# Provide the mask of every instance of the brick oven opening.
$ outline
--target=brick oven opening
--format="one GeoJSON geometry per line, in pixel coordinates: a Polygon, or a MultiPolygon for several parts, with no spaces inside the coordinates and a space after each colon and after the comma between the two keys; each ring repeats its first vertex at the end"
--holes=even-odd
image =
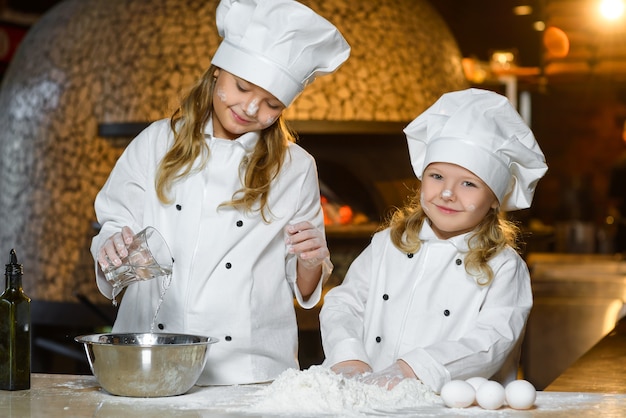
{"type": "Polygon", "coordinates": [[[316,158],[322,196],[340,206],[349,206],[355,214],[363,215],[354,219],[353,224],[371,223],[378,225],[385,220],[394,207],[401,206],[416,188],[418,183],[411,166],[406,140],[401,128],[393,132],[371,133],[308,133],[300,134],[299,143],[316,158]]]}

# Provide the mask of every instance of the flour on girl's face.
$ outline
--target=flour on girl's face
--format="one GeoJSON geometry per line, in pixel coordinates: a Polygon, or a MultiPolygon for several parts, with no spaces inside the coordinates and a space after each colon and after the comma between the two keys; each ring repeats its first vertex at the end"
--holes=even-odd
{"type": "Polygon", "coordinates": [[[259,109],[258,99],[253,99],[248,105],[245,111],[246,114],[251,117],[256,115],[259,109]]]}
{"type": "Polygon", "coordinates": [[[278,117],[268,117],[266,121],[265,122],[264,127],[267,127],[271,125],[276,121],[278,117]]]}
{"type": "Polygon", "coordinates": [[[393,410],[443,404],[439,396],[417,379],[405,379],[391,390],[374,385],[365,384],[355,379],[348,379],[321,366],[313,366],[303,371],[291,369],[284,372],[268,387],[252,395],[251,406],[238,410],[253,413],[286,415],[290,416],[320,414],[335,416],[362,416],[362,414],[376,410],[393,410]]]}
{"type": "Polygon", "coordinates": [[[216,92],[217,94],[217,95],[222,102],[226,102],[227,98],[227,96],[223,89],[218,87],[216,92]]]}
{"type": "Polygon", "coordinates": [[[420,204],[425,213],[427,213],[429,212],[429,208],[427,206],[424,198],[424,194],[422,192],[420,195],[420,204]]]}

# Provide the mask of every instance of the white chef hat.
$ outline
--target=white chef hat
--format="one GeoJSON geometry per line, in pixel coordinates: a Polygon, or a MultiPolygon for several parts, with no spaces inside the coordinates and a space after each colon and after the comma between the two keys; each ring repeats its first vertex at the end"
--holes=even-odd
{"type": "Polygon", "coordinates": [[[547,170],[544,156],[533,134],[506,97],[490,91],[478,89],[469,89],[443,94],[439,100],[409,124],[404,130],[407,137],[411,161],[415,173],[420,180],[425,169],[430,163],[437,162],[452,163],[463,167],[472,172],[487,184],[497,197],[502,210],[509,211],[530,207],[537,183],[547,170]]]}
{"type": "Polygon", "coordinates": [[[222,0],[216,10],[216,21],[219,34],[224,38],[212,59],[213,64],[270,92],[287,107],[316,76],[332,73],[347,59],[350,53],[350,47],[335,26],[309,8],[294,0],[222,0]]]}

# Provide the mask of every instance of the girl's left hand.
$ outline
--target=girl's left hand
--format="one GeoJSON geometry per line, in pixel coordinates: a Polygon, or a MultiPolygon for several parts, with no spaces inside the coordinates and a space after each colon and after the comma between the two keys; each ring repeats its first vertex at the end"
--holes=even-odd
{"type": "Polygon", "coordinates": [[[288,225],[285,229],[286,233],[285,243],[289,246],[288,251],[293,254],[296,254],[302,262],[302,265],[308,269],[313,269],[319,267],[330,254],[324,236],[323,232],[316,228],[309,221],[306,221],[288,225]]]}
{"type": "Polygon", "coordinates": [[[348,360],[336,364],[331,367],[331,370],[337,374],[340,374],[347,378],[351,378],[360,376],[365,373],[371,373],[372,371],[371,367],[366,363],[362,361],[356,360],[348,360]]]}
{"type": "Polygon", "coordinates": [[[371,384],[383,387],[389,390],[393,389],[398,384],[403,380],[407,378],[417,378],[410,366],[402,360],[398,360],[384,370],[367,375],[362,378],[362,383],[371,384]]]}

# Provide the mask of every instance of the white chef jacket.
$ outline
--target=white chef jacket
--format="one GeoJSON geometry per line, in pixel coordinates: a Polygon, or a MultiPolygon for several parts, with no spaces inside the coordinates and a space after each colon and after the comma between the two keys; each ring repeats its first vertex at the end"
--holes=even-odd
{"type": "Polygon", "coordinates": [[[324,364],[329,367],[346,360],[360,360],[370,365],[375,372],[386,368],[400,358],[409,364],[418,378],[437,392],[450,380],[481,376],[492,379],[498,371],[499,380],[506,382],[515,379],[519,358],[519,348],[528,315],[532,306],[532,296],[529,273],[525,261],[509,246],[495,256],[489,263],[495,275],[490,286],[481,287],[465,271],[464,258],[468,250],[466,239],[470,233],[445,240],[438,239],[428,223],[425,222],[419,235],[423,242],[421,249],[415,254],[404,254],[391,243],[388,229],[375,234],[370,244],[351,265],[342,284],[332,289],[326,294],[320,317],[323,346],[326,357],[324,364]]]}
{"type": "MultiPolygon", "coordinates": [[[[279,176],[273,183],[268,199],[272,222],[266,224],[258,212],[249,213],[230,207],[217,207],[223,202],[229,201],[235,191],[241,188],[240,165],[253,151],[259,136],[258,132],[248,133],[235,140],[213,138],[211,121],[206,127],[205,134],[211,155],[206,167],[175,183],[172,189],[173,204],[164,205],[156,197],[155,178],[158,164],[173,141],[169,120],[160,120],[150,125],[131,142],[120,157],[95,202],[96,216],[103,229],[92,241],[91,250],[94,258],[106,239],[126,224],[136,232],[147,226],[153,226],[161,233],[169,245],[174,261],[170,287],[165,293],[156,321],[156,332],[184,333],[216,337],[220,341],[210,347],[207,364],[198,382],[202,385],[252,383],[272,380],[285,369],[297,367],[297,327],[294,306],[294,294],[301,307],[312,308],[321,298],[322,279],[311,297],[304,301],[296,285],[296,256],[288,253],[283,229],[291,222],[309,221],[323,232],[323,221],[316,165],[312,156],[296,144],[290,144],[279,176]]],[[[162,279],[131,284],[126,290],[113,328],[113,332],[150,332],[161,292],[162,279]]],[[[112,289],[96,263],[97,284],[102,294],[111,299],[112,289]]]]}

